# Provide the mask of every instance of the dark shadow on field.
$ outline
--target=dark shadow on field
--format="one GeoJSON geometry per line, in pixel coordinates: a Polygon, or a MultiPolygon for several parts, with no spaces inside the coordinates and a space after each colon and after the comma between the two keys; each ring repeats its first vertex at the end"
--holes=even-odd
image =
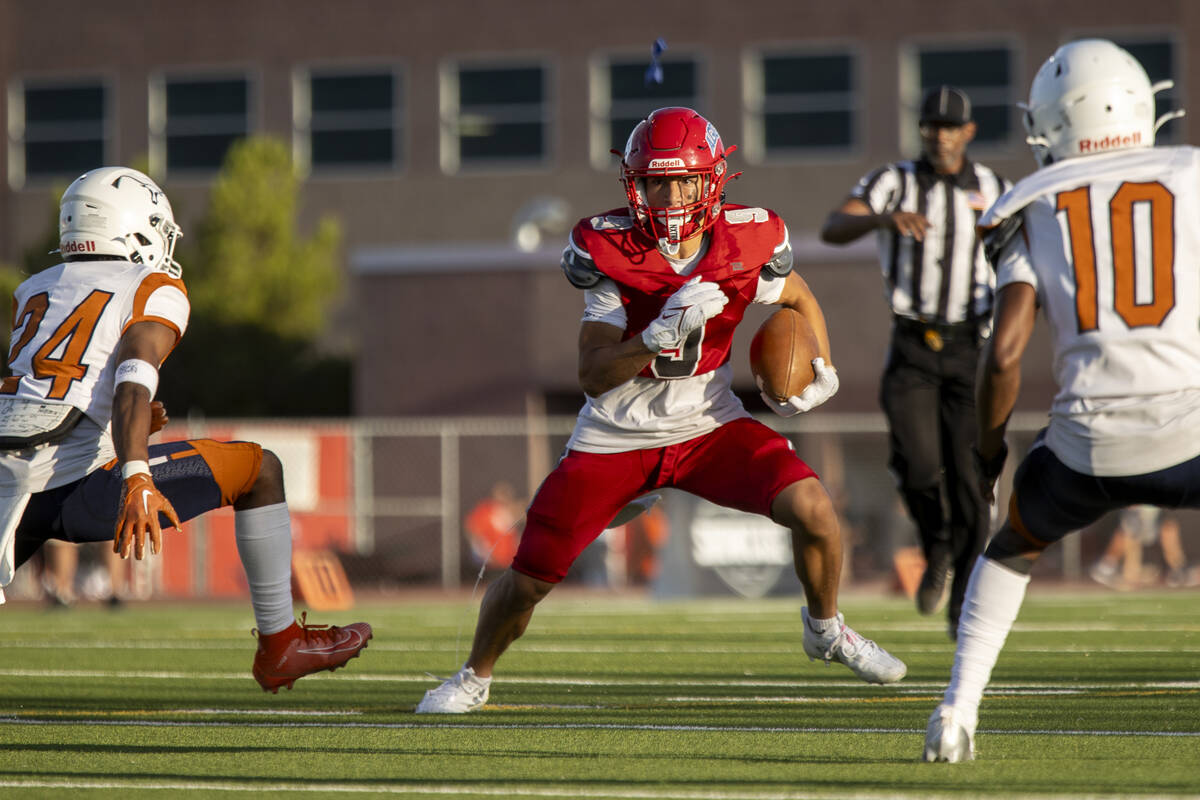
{"type": "MultiPolygon", "coordinates": [[[[699,778],[689,780],[649,778],[593,779],[533,779],[525,777],[475,779],[386,777],[372,778],[355,777],[271,776],[248,776],[236,773],[196,775],[161,771],[157,772],[139,772],[130,779],[129,790],[137,790],[137,784],[186,779],[194,784],[193,790],[204,790],[205,784],[240,783],[252,787],[256,784],[276,788],[282,780],[303,783],[309,793],[323,785],[342,787],[350,783],[370,791],[371,787],[426,787],[433,781],[442,786],[471,787],[486,786],[488,795],[502,796],[496,790],[505,786],[514,786],[514,797],[541,786],[564,790],[564,797],[574,796],[575,791],[620,791],[624,794],[637,787],[652,787],[657,791],[669,790],[697,792],[696,797],[707,796],[702,792],[712,789],[713,781],[699,778]]],[[[114,776],[110,772],[92,771],[52,772],[0,771],[0,775],[15,780],[111,781],[114,776]]],[[[786,780],[760,781],[723,779],[719,783],[737,786],[749,794],[794,791],[794,784],[786,780]]],[[[932,781],[928,784],[905,784],[906,794],[926,788],[938,794],[979,785],[978,781],[932,781]]],[[[888,796],[896,791],[896,784],[888,781],[856,781],[852,784],[855,792],[888,796]]],[[[813,779],[805,777],[805,790],[816,793],[846,791],[847,781],[813,779]]],[[[1005,788],[1019,796],[1024,786],[1011,784],[1005,788]]]]}
{"type": "MultiPolygon", "coordinates": [[[[373,747],[367,748],[328,746],[316,747],[280,746],[198,746],[107,744],[83,744],[69,745],[47,743],[27,745],[0,744],[0,753],[14,752],[78,753],[82,755],[172,755],[219,754],[242,755],[258,753],[279,754],[286,753],[332,755],[412,756],[444,759],[448,757],[477,757],[478,750],[470,746],[457,751],[449,747],[373,747]]],[[[522,761],[574,759],[593,760],[606,757],[618,757],[632,761],[695,760],[764,765],[851,763],[883,763],[878,758],[841,756],[837,758],[794,755],[783,757],[750,757],[731,755],[715,755],[706,751],[689,754],[678,752],[668,753],[610,753],[595,751],[583,754],[575,750],[518,749],[500,750],[489,749],[487,756],[518,759],[522,761]]],[[[20,770],[0,770],[0,775],[23,774],[20,770]]]]}

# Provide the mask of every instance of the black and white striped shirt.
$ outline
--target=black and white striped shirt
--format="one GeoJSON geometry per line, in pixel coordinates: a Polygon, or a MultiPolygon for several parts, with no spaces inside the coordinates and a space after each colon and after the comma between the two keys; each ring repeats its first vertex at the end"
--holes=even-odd
{"type": "Polygon", "coordinates": [[[982,317],[991,313],[995,275],[984,255],[982,243],[975,233],[978,217],[1012,185],[984,165],[966,160],[961,171],[954,175],[939,175],[925,159],[892,163],[865,175],[850,195],[867,203],[876,215],[899,210],[921,214],[931,222],[922,242],[885,228],[878,232],[880,259],[885,285],[885,297],[896,316],[938,323],[957,323],[982,317]]]}

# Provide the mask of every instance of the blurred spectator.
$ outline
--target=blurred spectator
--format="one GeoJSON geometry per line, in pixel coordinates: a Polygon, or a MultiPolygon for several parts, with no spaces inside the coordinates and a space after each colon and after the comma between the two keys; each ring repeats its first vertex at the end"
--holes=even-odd
{"type": "Polygon", "coordinates": [[[523,526],[524,506],[517,498],[512,485],[505,481],[498,481],[493,486],[488,496],[484,497],[468,514],[464,522],[464,527],[477,564],[485,566],[490,569],[505,569],[510,565],[518,547],[523,526]]]}
{"type": "Polygon", "coordinates": [[[629,585],[641,586],[648,585],[657,577],[659,570],[659,554],[665,545],[669,535],[668,520],[666,513],[656,505],[624,525],[624,547],[626,580],[629,585]]]}
{"type": "Polygon", "coordinates": [[[128,590],[128,565],[105,542],[78,544],[57,540],[48,540],[44,546],[43,587],[50,605],[65,607],[73,605],[79,598],[104,601],[114,608],[120,606],[128,590]],[[83,555],[84,569],[80,570],[81,551],[83,555]]]}
{"type": "Polygon", "coordinates": [[[1165,583],[1172,587],[1195,585],[1196,577],[1188,567],[1186,555],[1182,547],[1179,523],[1175,518],[1165,515],[1162,508],[1150,505],[1135,505],[1120,511],[1117,525],[1101,558],[1088,571],[1093,580],[1118,590],[1129,590],[1154,582],[1158,576],[1157,571],[1143,568],[1142,552],[1144,548],[1152,545],[1157,541],[1160,545],[1166,570],[1165,583]]]}
{"type": "Polygon", "coordinates": [[[622,510],[596,540],[583,551],[569,570],[565,580],[591,587],[620,589],[629,586],[647,586],[657,576],[659,568],[658,554],[665,545],[668,535],[668,517],[658,504],[659,494],[650,494],[637,499],[622,510]]]}

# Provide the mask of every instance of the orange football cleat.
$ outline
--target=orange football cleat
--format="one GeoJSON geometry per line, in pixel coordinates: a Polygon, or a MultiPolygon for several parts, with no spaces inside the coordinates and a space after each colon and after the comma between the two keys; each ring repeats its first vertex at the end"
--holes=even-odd
{"type": "Polygon", "coordinates": [[[310,626],[306,624],[306,614],[302,614],[301,621],[275,634],[262,634],[252,630],[258,637],[258,647],[251,672],[265,691],[276,693],[282,685],[290,690],[297,679],[322,670],[334,670],[345,665],[349,660],[359,655],[372,637],[372,630],[369,624],[360,622],[341,627],[328,625],[310,626]]]}

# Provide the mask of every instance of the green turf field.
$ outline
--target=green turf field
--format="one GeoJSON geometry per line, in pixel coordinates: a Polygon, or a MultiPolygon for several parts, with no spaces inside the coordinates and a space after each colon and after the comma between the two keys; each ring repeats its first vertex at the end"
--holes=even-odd
{"type": "Polygon", "coordinates": [[[247,605],[139,604],[114,613],[98,607],[59,611],[13,604],[0,608],[0,793],[13,797],[281,797],[293,791],[304,797],[826,798],[919,798],[992,795],[1057,797],[1200,795],[1200,592],[1127,594],[1039,592],[1035,586],[1000,661],[981,711],[977,761],[955,765],[919,763],[924,727],[949,674],[953,651],[939,620],[918,617],[906,600],[850,594],[841,603],[850,623],[908,661],[910,673],[897,687],[860,684],[845,668],[812,663],[799,654],[798,600],[701,600],[664,604],[607,595],[553,594],[503,662],[486,710],[461,717],[417,717],[411,711],[435,674],[451,674],[464,657],[475,614],[468,601],[420,602],[403,598],[315,619],[368,620],[376,628],[373,643],[348,669],[303,679],[293,691],[267,696],[250,677],[252,623],[247,605]]]}

